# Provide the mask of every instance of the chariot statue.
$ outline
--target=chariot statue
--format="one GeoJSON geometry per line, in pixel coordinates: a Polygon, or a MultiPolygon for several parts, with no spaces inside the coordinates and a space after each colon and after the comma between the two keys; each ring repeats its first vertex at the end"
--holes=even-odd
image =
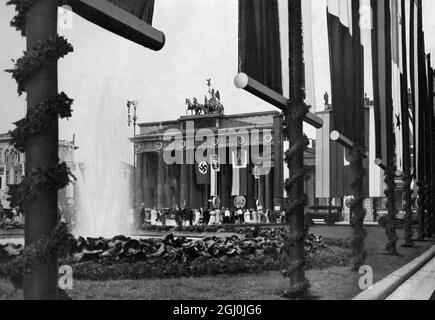
{"type": "Polygon", "coordinates": [[[209,88],[208,93],[204,97],[204,104],[200,104],[196,98],[191,99],[186,99],[185,102],[187,106],[186,114],[197,115],[220,114],[224,114],[224,107],[220,100],[220,92],[217,90],[211,88],[211,79],[206,79],[207,85],[209,88]]]}

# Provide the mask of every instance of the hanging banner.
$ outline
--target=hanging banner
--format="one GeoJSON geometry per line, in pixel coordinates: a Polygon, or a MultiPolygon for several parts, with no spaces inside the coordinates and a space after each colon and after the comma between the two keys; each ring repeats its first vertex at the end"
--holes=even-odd
{"type": "Polygon", "coordinates": [[[203,162],[198,163],[196,162],[195,164],[196,182],[199,186],[200,185],[210,184],[210,168],[209,164],[205,161],[203,162]]]}
{"type": "Polygon", "coordinates": [[[132,14],[138,18],[149,24],[152,24],[154,8],[154,0],[108,0],[109,2],[126,11],[132,14]]]}
{"type": "Polygon", "coordinates": [[[211,162],[210,171],[210,196],[213,197],[217,197],[218,195],[218,174],[220,171],[220,160],[218,156],[213,154],[210,158],[210,164],[211,162]]]}
{"type": "Polygon", "coordinates": [[[364,119],[364,52],[361,40],[361,36],[359,24],[360,0],[328,0],[327,15],[331,78],[332,103],[333,107],[332,126],[332,130],[336,130],[354,142],[363,145],[365,136],[364,119]]]}
{"type": "Polygon", "coordinates": [[[232,196],[247,196],[248,194],[247,186],[248,178],[248,150],[238,150],[237,152],[235,151],[232,152],[233,176],[232,185],[232,196]]]}

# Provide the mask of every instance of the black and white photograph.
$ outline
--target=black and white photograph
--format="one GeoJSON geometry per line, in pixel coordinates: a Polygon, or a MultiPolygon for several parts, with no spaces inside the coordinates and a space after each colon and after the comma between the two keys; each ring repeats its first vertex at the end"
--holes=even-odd
{"type": "Polygon", "coordinates": [[[414,300],[435,301],[435,61],[435,0],[0,0],[0,302],[19,300],[122,300],[151,301],[144,310],[158,310],[160,319],[213,319],[226,318],[271,319],[270,311],[288,312],[290,302],[414,300]]]}

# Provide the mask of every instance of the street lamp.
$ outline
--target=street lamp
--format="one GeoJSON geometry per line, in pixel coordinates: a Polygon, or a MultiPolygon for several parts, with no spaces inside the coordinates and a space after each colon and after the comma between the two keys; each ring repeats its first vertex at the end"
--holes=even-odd
{"type": "Polygon", "coordinates": [[[137,111],[138,101],[130,101],[130,99],[127,103],[128,113],[128,124],[129,128],[132,124],[133,126],[133,135],[134,139],[133,140],[133,208],[136,208],[136,127],[138,118],[137,115],[137,111]]]}

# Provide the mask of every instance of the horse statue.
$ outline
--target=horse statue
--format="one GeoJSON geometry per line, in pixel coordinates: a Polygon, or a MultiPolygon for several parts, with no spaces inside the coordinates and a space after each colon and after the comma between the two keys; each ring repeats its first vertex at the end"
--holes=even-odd
{"type": "Polygon", "coordinates": [[[192,115],[193,115],[195,111],[195,107],[193,103],[192,103],[190,99],[186,99],[186,101],[185,102],[188,107],[186,111],[186,114],[190,113],[189,112],[190,110],[191,114],[192,115]]]}
{"type": "Polygon", "coordinates": [[[195,115],[202,115],[200,114],[204,112],[204,106],[198,103],[198,102],[197,98],[193,98],[193,104],[195,112],[195,115]]]}

